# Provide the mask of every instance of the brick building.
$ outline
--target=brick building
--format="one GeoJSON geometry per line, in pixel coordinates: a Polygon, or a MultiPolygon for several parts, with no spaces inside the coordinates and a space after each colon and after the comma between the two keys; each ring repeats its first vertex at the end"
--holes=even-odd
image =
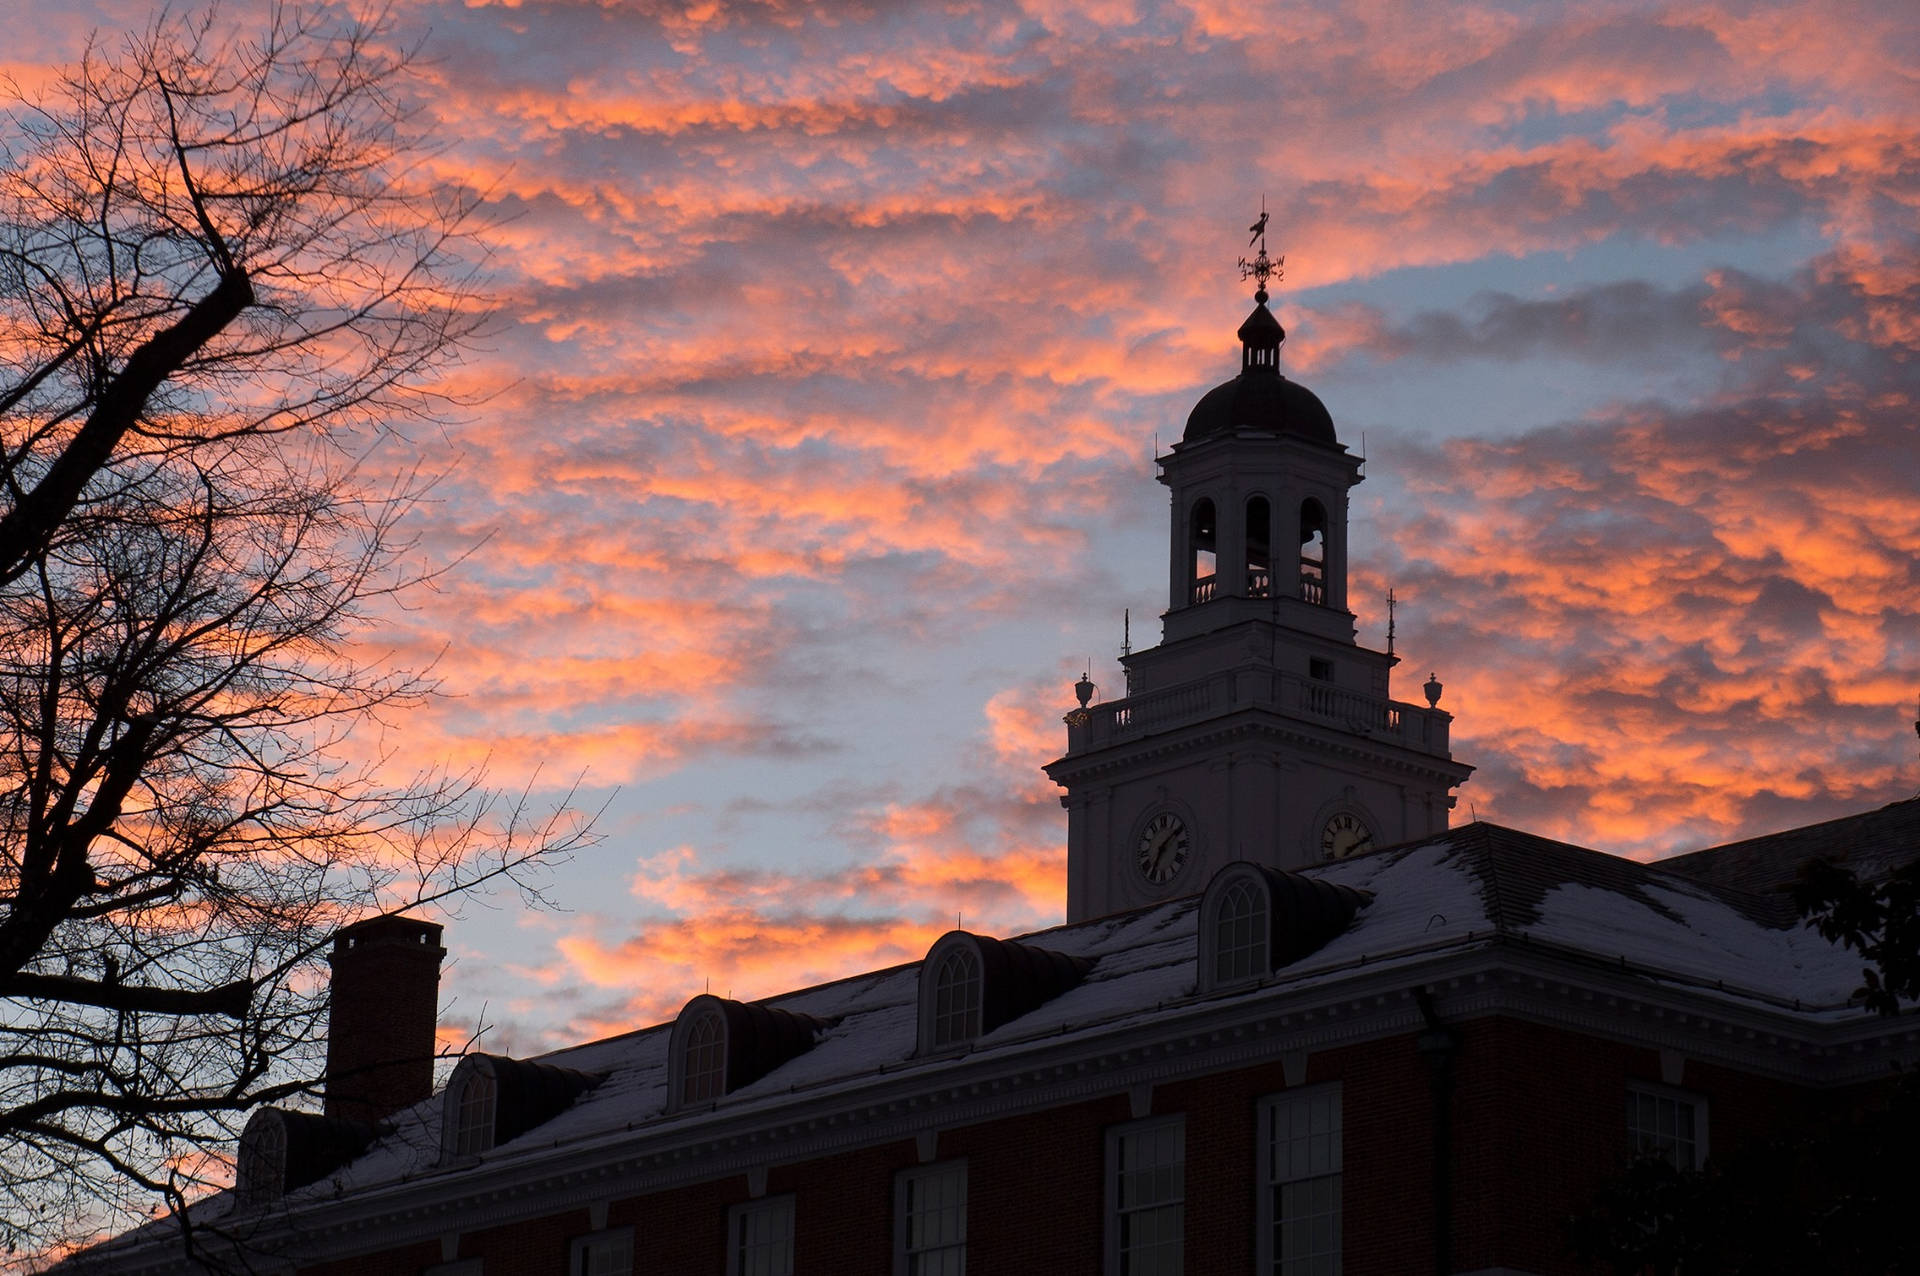
{"type": "MultiPolygon", "coordinates": [[[[1867,1104],[1917,1038],[1913,1017],[1877,1018],[1852,1002],[1861,963],[1797,923],[1777,889],[1809,857],[1837,857],[1876,873],[1920,855],[1920,800],[1648,866],[1481,822],[1448,828],[1453,790],[1471,770],[1451,757],[1437,678],[1419,706],[1391,698],[1392,654],[1359,647],[1346,601],[1346,493],[1362,476],[1317,397],[1277,373],[1281,331],[1261,291],[1243,328],[1241,373],[1203,398],[1162,467],[1172,503],[1169,606],[1161,645],[1126,657],[1127,695],[1099,704],[1083,681],[1064,756],[1049,765],[1070,817],[1067,925],[1013,939],[951,932],[918,961],[749,1004],[698,995],[673,1022],[527,1060],[471,1054],[433,1095],[418,1043],[431,1029],[440,932],[428,923],[382,918],[345,932],[334,954],[338,1020],[356,1027],[333,1057],[327,1113],[259,1112],[242,1140],[237,1188],[193,1210],[200,1245],[259,1270],[325,1276],[873,1273],[877,1274],[1572,1273],[1562,1223],[1637,1151],[1689,1167],[1802,1114],[1867,1104]]],[[[171,1222],[134,1232],[73,1262],[76,1270],[191,1272],[171,1222]]]]}

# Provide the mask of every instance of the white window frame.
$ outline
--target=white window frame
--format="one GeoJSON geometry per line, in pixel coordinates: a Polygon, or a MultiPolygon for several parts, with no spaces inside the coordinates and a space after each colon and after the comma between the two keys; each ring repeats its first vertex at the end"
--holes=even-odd
{"type": "Polygon", "coordinates": [[[263,1209],[280,1201],[284,1193],[288,1150],[288,1133],[285,1120],[275,1108],[262,1108],[245,1126],[239,1144],[236,1160],[236,1185],[239,1209],[263,1209]]]}
{"type": "Polygon", "coordinates": [[[1203,895],[1199,915],[1196,960],[1196,987],[1202,993],[1256,984],[1273,974],[1274,889],[1266,874],[1255,864],[1238,860],[1221,868],[1210,880],[1203,895]],[[1253,911],[1238,927],[1231,946],[1224,942],[1226,904],[1239,892],[1247,892],[1253,911]],[[1245,953],[1244,968],[1222,972],[1223,958],[1230,953],[1245,953]]]}
{"type": "Polygon", "coordinates": [[[1213,940],[1212,963],[1212,986],[1219,987],[1255,981],[1271,973],[1270,935],[1271,925],[1270,902],[1265,884],[1249,876],[1237,876],[1222,889],[1209,923],[1213,940]],[[1228,906],[1243,897],[1248,905],[1248,910],[1228,915],[1228,906]],[[1234,970],[1224,970],[1229,958],[1233,959],[1234,970]],[[1230,924],[1236,932],[1230,936],[1226,933],[1230,924]]]}
{"type": "Polygon", "coordinates": [[[1636,1080],[1628,1083],[1626,1090],[1626,1124],[1630,1156],[1660,1155],[1681,1171],[1703,1170],[1708,1157],[1708,1102],[1702,1095],[1668,1086],[1636,1080]],[[1690,1112],[1693,1126],[1691,1163],[1682,1164],[1680,1136],[1677,1127],[1670,1132],[1659,1129],[1658,1109],[1669,1107],[1677,1115],[1681,1111],[1690,1112]],[[1656,1107],[1655,1127],[1649,1131],[1643,1128],[1639,1117],[1648,1101],[1656,1107]]]}
{"type": "Polygon", "coordinates": [[[1185,1136],[1185,1115],[1175,1114],[1109,1127],[1106,1138],[1106,1181],[1105,1276],[1175,1276],[1184,1271],[1185,1136]],[[1157,1167],[1173,1169],[1171,1191],[1150,1203],[1123,1209],[1122,1175],[1141,1171],[1125,1169],[1124,1154],[1141,1139],[1171,1135],[1177,1159],[1157,1167]],[[1170,1208],[1179,1225],[1170,1263],[1163,1254],[1155,1262],[1135,1262],[1136,1254],[1122,1249],[1126,1216],[1170,1208]]]}
{"type": "Polygon", "coordinates": [[[488,1056],[475,1054],[462,1059],[442,1095],[442,1138],[443,1160],[450,1161],[478,1156],[496,1146],[499,1087],[492,1061],[488,1056]]]}
{"type": "Polygon", "coordinates": [[[899,1172],[895,1177],[895,1223],[894,1276],[962,1276],[966,1269],[968,1190],[967,1163],[963,1158],[919,1166],[899,1172]],[[941,1181],[949,1186],[958,1181],[958,1239],[917,1247],[914,1246],[915,1186],[941,1181]],[[939,1260],[922,1262],[918,1259],[939,1260]]]}
{"type": "MultiPolygon", "coordinates": [[[[1256,1136],[1258,1167],[1256,1185],[1256,1270],[1263,1276],[1340,1276],[1343,1260],[1343,1098],[1340,1082],[1290,1090],[1263,1098],[1258,1105],[1256,1136]],[[1289,1220],[1280,1216],[1279,1198],[1284,1187],[1315,1183],[1321,1192],[1331,1192],[1331,1235],[1319,1246],[1290,1254],[1276,1244],[1276,1235],[1289,1220]]],[[[1303,1227],[1328,1213],[1324,1209],[1292,1216],[1303,1227]]]]}
{"type": "Polygon", "coordinates": [[[934,943],[921,963],[919,982],[918,1033],[920,1054],[962,1053],[985,1029],[984,1015],[987,980],[987,962],[976,937],[966,931],[951,931],[934,943]]]}
{"type": "Polygon", "coordinates": [[[938,1050],[964,1044],[978,1037],[981,1033],[984,974],[979,954],[971,944],[950,946],[940,957],[933,975],[931,991],[934,1000],[930,1030],[931,1048],[938,1050]]]}
{"type": "Polygon", "coordinates": [[[795,1197],[792,1193],[739,1203],[729,1208],[728,1216],[728,1244],[727,1271],[730,1276],[794,1276],[795,1197]],[[743,1225],[756,1218],[770,1215],[779,1218],[785,1235],[771,1242],[776,1245],[784,1244],[784,1265],[777,1254],[772,1256],[772,1265],[765,1269],[746,1266],[754,1257],[758,1243],[750,1245],[743,1233],[743,1225]]]}
{"type": "Polygon", "coordinates": [[[483,1262],[479,1259],[468,1259],[436,1264],[423,1269],[422,1276],[483,1276],[483,1262]]]}
{"type": "Polygon", "coordinates": [[[570,1245],[568,1269],[569,1276],[631,1276],[633,1269],[633,1230],[631,1226],[602,1230],[574,1238],[570,1245]],[[595,1265],[595,1260],[604,1255],[609,1261],[595,1265]]]}
{"type": "Polygon", "coordinates": [[[682,1051],[679,1103],[688,1106],[714,1102],[725,1095],[727,1086],[727,1028],[724,1015],[717,1007],[697,1013],[688,1027],[682,1051]]]}

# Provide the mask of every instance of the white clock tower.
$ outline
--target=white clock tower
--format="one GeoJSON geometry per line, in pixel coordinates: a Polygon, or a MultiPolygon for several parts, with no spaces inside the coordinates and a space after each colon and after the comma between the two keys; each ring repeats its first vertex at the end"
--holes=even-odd
{"type": "Polygon", "coordinates": [[[1262,246],[1246,271],[1259,279],[1255,309],[1238,330],[1244,354],[1239,375],[1205,394],[1190,415],[1182,438],[1160,461],[1160,480],[1171,489],[1170,591],[1161,645],[1123,657],[1129,693],[1117,700],[1088,704],[1090,684],[1081,683],[1082,707],[1068,715],[1068,752],[1046,767],[1069,813],[1069,923],[1203,889],[1218,867],[1243,858],[1286,869],[1434,833],[1447,827],[1453,789],[1473,770],[1449,755],[1450,715],[1437,707],[1441,684],[1428,680],[1425,707],[1392,700],[1388,680],[1398,657],[1359,646],[1347,602],[1348,490],[1362,479],[1359,460],[1338,441],[1330,415],[1314,393],[1280,375],[1276,361],[1285,332],[1267,307],[1266,280],[1278,270],[1262,246]]]}

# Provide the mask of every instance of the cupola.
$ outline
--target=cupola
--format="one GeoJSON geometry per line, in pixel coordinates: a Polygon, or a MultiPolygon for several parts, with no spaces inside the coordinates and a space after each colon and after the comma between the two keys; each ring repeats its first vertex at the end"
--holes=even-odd
{"type": "Polygon", "coordinates": [[[1286,331],[1267,307],[1268,295],[1264,287],[1255,293],[1256,307],[1237,331],[1243,347],[1241,374],[1207,392],[1190,413],[1182,439],[1188,444],[1242,430],[1300,438],[1333,447],[1339,446],[1329,411],[1313,392],[1278,373],[1278,353],[1286,331]]]}

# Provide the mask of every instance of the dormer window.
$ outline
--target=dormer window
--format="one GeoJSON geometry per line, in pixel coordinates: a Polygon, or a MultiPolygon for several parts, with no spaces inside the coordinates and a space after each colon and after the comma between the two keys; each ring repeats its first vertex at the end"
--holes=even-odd
{"type": "Polygon", "coordinates": [[[278,1109],[266,1108],[255,1113],[243,1131],[239,1144],[236,1171],[236,1186],[241,1210],[262,1208],[278,1201],[284,1192],[288,1148],[286,1126],[278,1109]]]}
{"type": "Polygon", "coordinates": [[[459,1061],[442,1095],[442,1161],[475,1157],[509,1142],[557,1116],[603,1077],[548,1063],[474,1053],[459,1061]]]}
{"type": "Polygon", "coordinates": [[[743,1003],[704,994],[689,1001],[675,1022],[669,1047],[669,1106],[675,1110],[713,1103],[754,1082],[810,1049],[831,1022],[760,1003],[743,1003]]]}
{"type": "Polygon", "coordinates": [[[497,1082],[489,1059],[478,1055],[472,1061],[476,1066],[470,1070],[449,1104],[453,1119],[453,1153],[458,1156],[475,1156],[494,1147],[495,1116],[498,1093],[497,1082]]]}
{"type": "Polygon", "coordinates": [[[1356,913],[1372,899],[1367,892],[1315,877],[1240,860],[1221,869],[1206,888],[1199,914],[1197,981],[1202,993],[1260,980],[1319,949],[1347,929],[1356,913]]]}
{"type": "Polygon", "coordinates": [[[1267,908],[1265,893],[1249,880],[1238,880],[1230,883],[1223,893],[1212,922],[1214,943],[1213,982],[1215,986],[1240,982],[1264,976],[1268,971],[1267,908]]]}
{"type": "Polygon", "coordinates": [[[688,1032],[680,1099],[681,1103],[700,1103],[716,1099],[725,1092],[726,1039],[724,1018],[719,1012],[708,1012],[698,1016],[688,1032]]]}
{"type": "Polygon", "coordinates": [[[932,1045],[936,1049],[971,1040],[980,1034],[982,984],[979,957],[972,946],[952,947],[942,958],[933,978],[934,1011],[933,1016],[932,1045]]]}
{"type": "Polygon", "coordinates": [[[932,1053],[956,1050],[1033,1010],[1078,984],[1092,963],[1084,959],[1020,943],[953,930],[936,942],[921,965],[919,1052],[932,1053]]]}
{"type": "Polygon", "coordinates": [[[240,1137],[237,1153],[235,1193],[239,1210],[248,1211],[272,1207],[286,1195],[319,1181],[359,1157],[383,1131],[383,1127],[314,1113],[264,1107],[253,1112],[240,1137]]]}

